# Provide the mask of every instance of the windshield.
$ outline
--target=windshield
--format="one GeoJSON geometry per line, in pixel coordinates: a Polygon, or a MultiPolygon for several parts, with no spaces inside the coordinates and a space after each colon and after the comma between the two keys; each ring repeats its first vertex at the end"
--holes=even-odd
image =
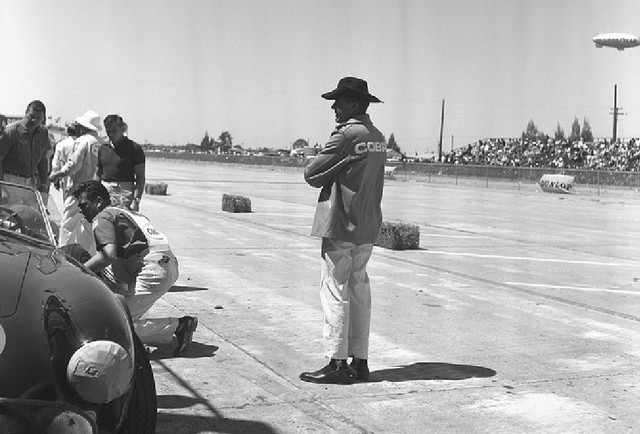
{"type": "Polygon", "coordinates": [[[26,236],[50,243],[55,245],[55,239],[51,225],[51,214],[44,204],[41,196],[35,189],[21,185],[0,181],[0,232],[8,231],[26,236]]]}

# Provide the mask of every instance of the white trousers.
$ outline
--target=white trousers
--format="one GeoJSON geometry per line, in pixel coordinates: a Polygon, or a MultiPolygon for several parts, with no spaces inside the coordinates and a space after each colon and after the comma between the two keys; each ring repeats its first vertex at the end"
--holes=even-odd
{"type": "Polygon", "coordinates": [[[77,200],[68,192],[63,193],[64,199],[59,235],[59,245],[61,246],[74,243],[78,243],[88,251],[93,256],[96,252],[96,248],[95,241],[90,223],[85,220],[79,209],[77,200]]]}
{"type": "Polygon", "coordinates": [[[320,297],[324,315],[323,338],[325,354],[328,358],[339,359],[346,359],[350,356],[362,359],[368,359],[370,322],[371,314],[371,296],[369,279],[365,268],[372,254],[373,244],[357,245],[353,243],[323,238],[322,243],[322,259],[320,297]]]}
{"type": "Polygon", "coordinates": [[[179,276],[177,258],[170,252],[148,253],[144,258],[144,265],[136,279],[135,286],[126,293],[125,297],[133,318],[135,331],[144,344],[170,344],[179,322],[178,318],[169,317],[163,318],[142,318],[158,299],[168,292],[179,276]]]}

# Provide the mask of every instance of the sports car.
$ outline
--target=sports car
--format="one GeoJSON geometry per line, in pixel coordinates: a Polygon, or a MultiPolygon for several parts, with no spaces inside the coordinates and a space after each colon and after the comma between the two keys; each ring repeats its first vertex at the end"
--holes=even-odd
{"type": "Polygon", "coordinates": [[[0,432],[33,434],[92,433],[154,433],[156,424],[157,401],[153,374],[146,351],[134,333],[130,315],[124,299],[110,291],[104,283],[70,254],[74,249],[57,248],[49,213],[36,189],[0,181],[0,432]]]}

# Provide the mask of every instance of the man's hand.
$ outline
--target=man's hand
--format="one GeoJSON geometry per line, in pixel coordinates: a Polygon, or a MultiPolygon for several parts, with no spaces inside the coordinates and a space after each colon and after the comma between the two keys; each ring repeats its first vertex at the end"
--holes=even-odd
{"type": "Polygon", "coordinates": [[[49,181],[54,182],[58,181],[63,175],[58,171],[54,172],[52,172],[49,176],[49,181]]]}

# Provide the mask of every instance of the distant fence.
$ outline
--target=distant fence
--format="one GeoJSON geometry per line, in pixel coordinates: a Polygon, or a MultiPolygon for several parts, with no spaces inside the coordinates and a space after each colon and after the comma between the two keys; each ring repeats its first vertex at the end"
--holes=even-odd
{"type": "Polygon", "coordinates": [[[267,156],[257,156],[224,154],[202,153],[189,153],[159,152],[145,151],[147,157],[154,158],[183,160],[188,161],[211,162],[237,164],[259,166],[275,166],[299,168],[303,168],[306,164],[307,160],[303,158],[291,157],[267,156]]]}
{"type": "MultiPolygon", "coordinates": [[[[608,170],[591,170],[521,167],[464,165],[433,163],[389,162],[388,166],[394,167],[392,178],[401,181],[417,181],[431,183],[462,185],[477,185],[485,187],[519,188],[536,186],[543,174],[563,174],[573,176],[578,191],[598,193],[611,190],[628,190],[635,191],[640,189],[640,172],[632,172],[608,170]]],[[[147,152],[147,157],[152,158],[248,165],[264,168],[282,167],[291,170],[302,171],[308,161],[302,158],[269,156],[257,156],[214,154],[201,154],[162,152],[147,152]]]]}
{"type": "Polygon", "coordinates": [[[393,177],[399,180],[431,182],[438,183],[469,184],[483,185],[487,187],[506,186],[503,184],[510,184],[519,188],[523,186],[536,186],[544,174],[562,174],[574,177],[574,184],[584,190],[592,190],[598,194],[604,190],[617,189],[637,191],[640,187],[640,172],[617,171],[611,170],[591,170],[525,167],[515,167],[443,164],[437,163],[416,163],[403,162],[394,164],[393,177]]]}

